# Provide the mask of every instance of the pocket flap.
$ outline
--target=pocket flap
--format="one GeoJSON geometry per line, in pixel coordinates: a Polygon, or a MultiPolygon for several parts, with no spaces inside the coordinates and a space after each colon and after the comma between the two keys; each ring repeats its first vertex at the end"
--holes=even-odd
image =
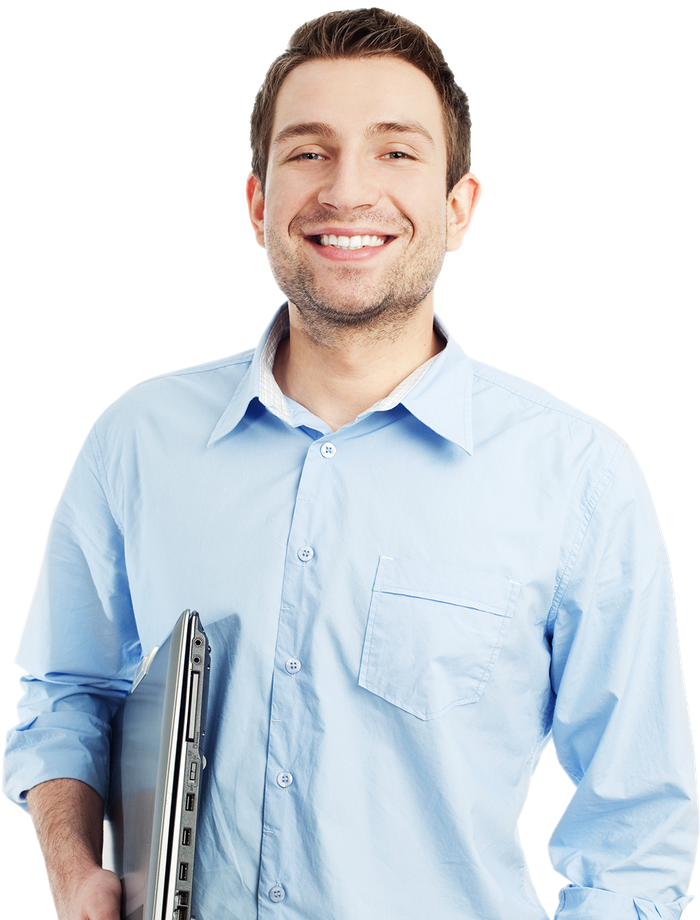
{"type": "Polygon", "coordinates": [[[504,576],[500,576],[474,569],[463,569],[445,565],[388,557],[381,557],[374,589],[386,593],[425,598],[451,604],[490,612],[498,615],[511,616],[514,590],[519,591],[519,584],[504,576]]]}
{"type": "Polygon", "coordinates": [[[359,685],[423,720],[436,718],[456,706],[477,702],[483,692],[509,628],[520,590],[520,584],[504,576],[473,569],[381,556],[373,589],[359,676],[359,685]]]}

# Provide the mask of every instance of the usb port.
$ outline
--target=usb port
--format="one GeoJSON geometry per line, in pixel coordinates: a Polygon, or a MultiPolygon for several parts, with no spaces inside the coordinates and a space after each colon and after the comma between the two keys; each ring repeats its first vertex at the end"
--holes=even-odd
{"type": "Polygon", "coordinates": [[[184,828],[182,834],[182,844],[185,846],[189,846],[191,843],[191,837],[192,833],[190,828],[184,828]]]}
{"type": "Polygon", "coordinates": [[[188,864],[183,862],[184,863],[180,863],[179,872],[179,880],[186,881],[188,877],[188,864]]]}
{"type": "Polygon", "coordinates": [[[185,810],[190,811],[194,811],[195,798],[195,794],[191,793],[186,794],[185,810]]]}
{"type": "Polygon", "coordinates": [[[189,893],[186,891],[177,891],[177,906],[187,906],[189,903],[189,893]]]}

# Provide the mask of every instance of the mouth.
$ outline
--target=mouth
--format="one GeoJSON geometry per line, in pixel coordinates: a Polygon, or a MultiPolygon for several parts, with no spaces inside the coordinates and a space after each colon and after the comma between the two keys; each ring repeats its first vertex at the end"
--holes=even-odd
{"type": "Polygon", "coordinates": [[[348,251],[366,248],[377,248],[385,245],[393,239],[393,236],[361,235],[350,236],[331,234],[322,234],[308,237],[314,242],[323,247],[332,247],[336,249],[344,250],[348,251]]]}

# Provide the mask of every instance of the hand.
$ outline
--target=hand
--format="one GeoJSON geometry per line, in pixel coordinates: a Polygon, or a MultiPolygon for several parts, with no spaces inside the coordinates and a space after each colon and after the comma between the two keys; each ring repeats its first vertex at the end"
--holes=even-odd
{"type": "Polygon", "coordinates": [[[64,891],[57,901],[58,920],[120,920],[120,914],[122,891],[118,876],[111,871],[95,867],[68,891],[64,891]]]}
{"type": "Polygon", "coordinates": [[[45,858],[49,880],[59,920],[120,920],[121,886],[119,879],[113,872],[101,868],[103,817],[103,803],[97,792],[83,782],[68,778],[60,778],[39,784],[26,793],[27,802],[45,858]]]}

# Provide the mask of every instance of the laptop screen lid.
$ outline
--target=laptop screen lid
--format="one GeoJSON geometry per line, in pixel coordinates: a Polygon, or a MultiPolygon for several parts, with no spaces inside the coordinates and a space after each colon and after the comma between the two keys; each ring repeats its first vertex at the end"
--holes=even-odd
{"type": "Polygon", "coordinates": [[[166,642],[143,659],[129,693],[113,722],[111,779],[105,838],[105,865],[121,876],[123,892],[122,917],[126,920],[191,920],[195,840],[202,768],[206,762],[200,749],[209,667],[209,647],[196,612],[184,611],[166,642]]]}

